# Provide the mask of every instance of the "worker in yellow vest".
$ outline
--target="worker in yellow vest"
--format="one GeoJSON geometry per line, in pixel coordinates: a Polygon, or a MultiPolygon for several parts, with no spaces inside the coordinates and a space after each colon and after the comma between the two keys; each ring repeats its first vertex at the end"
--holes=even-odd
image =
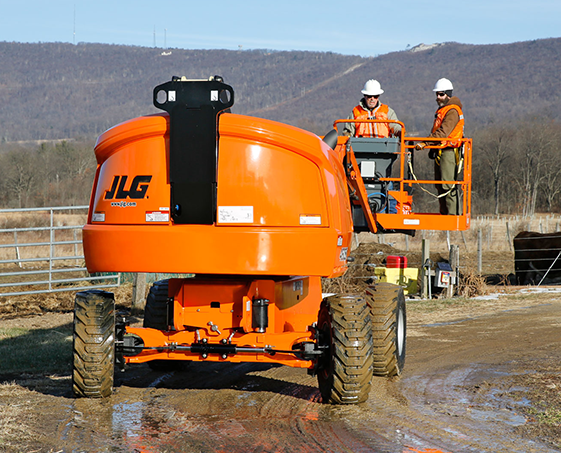
{"type": "MultiPolygon", "coordinates": [[[[363,97],[347,119],[366,120],[398,120],[394,110],[387,105],[381,103],[379,99],[380,95],[384,93],[379,82],[373,79],[371,79],[366,82],[362,91],[363,97]]],[[[395,123],[346,123],[343,134],[348,136],[365,137],[386,138],[390,136],[398,136],[402,127],[395,123]]]]}
{"type": "MultiPolygon", "coordinates": [[[[435,160],[435,180],[446,181],[457,181],[458,165],[461,158],[459,146],[461,145],[460,139],[464,137],[464,118],[461,101],[453,95],[453,86],[449,79],[441,78],[436,83],[433,90],[436,95],[436,101],[438,105],[432,130],[429,137],[450,139],[437,144],[445,146],[440,149],[431,149],[428,156],[435,160]]],[[[460,215],[460,196],[458,186],[449,184],[435,184],[439,195],[440,209],[440,214],[460,215]]],[[[416,150],[423,149],[427,144],[422,142],[415,145],[416,150]]]]}

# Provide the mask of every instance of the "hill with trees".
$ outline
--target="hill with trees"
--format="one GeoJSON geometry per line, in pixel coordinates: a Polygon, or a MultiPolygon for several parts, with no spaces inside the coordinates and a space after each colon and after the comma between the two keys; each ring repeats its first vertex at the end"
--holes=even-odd
{"type": "Polygon", "coordinates": [[[40,43],[36,44],[0,42],[0,103],[0,207],[74,204],[86,203],[96,165],[91,148],[96,137],[110,127],[128,119],[158,111],[152,104],[152,88],[177,76],[202,79],[219,73],[235,90],[234,113],[247,114],[284,122],[324,135],[331,127],[334,120],[346,117],[361,97],[360,91],[367,79],[374,78],[380,81],[385,92],[380,99],[392,107],[411,135],[426,135],[430,128],[436,105],[432,88],[438,78],[447,77],[454,83],[456,95],[463,101],[466,120],[466,135],[474,137],[473,207],[475,213],[502,212],[531,214],[536,211],[561,211],[558,188],[561,177],[561,160],[557,158],[561,146],[560,109],[561,38],[556,38],[501,45],[472,45],[449,43],[427,46],[421,45],[408,50],[369,58],[322,52],[284,52],[261,50],[242,51],[165,49],[93,44],[40,43]]]}
{"type": "Polygon", "coordinates": [[[307,128],[325,134],[335,119],[347,116],[360,97],[360,91],[366,80],[374,78],[380,81],[385,92],[381,99],[392,107],[412,133],[424,133],[430,127],[435,106],[432,87],[438,78],[446,77],[453,81],[456,93],[464,103],[468,132],[473,127],[505,119],[513,120],[535,115],[558,119],[561,90],[557,75],[561,72],[561,38],[501,45],[469,45],[453,43],[422,47],[369,58],[321,52],[279,52],[262,50],[244,51],[167,49],[91,44],[40,43],[36,44],[0,42],[0,103],[0,139],[5,142],[83,137],[92,139],[108,128],[127,119],[157,111],[152,105],[152,91],[154,87],[171,79],[175,75],[202,79],[219,73],[234,89],[237,97],[233,112],[264,117],[307,128]]]}

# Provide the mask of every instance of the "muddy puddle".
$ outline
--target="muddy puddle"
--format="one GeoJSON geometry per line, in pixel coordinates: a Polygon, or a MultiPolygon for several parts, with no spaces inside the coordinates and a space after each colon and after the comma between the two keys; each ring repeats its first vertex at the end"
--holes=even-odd
{"type": "Polygon", "coordinates": [[[207,375],[203,365],[196,365],[198,369],[166,374],[161,379],[148,369],[138,370],[120,383],[112,397],[104,401],[68,399],[61,409],[68,417],[58,437],[58,445],[61,451],[160,452],[395,452],[428,451],[423,447],[428,444],[417,438],[415,448],[407,448],[399,438],[391,440],[377,433],[372,408],[367,405],[356,407],[334,407],[321,404],[314,380],[301,371],[276,366],[265,370],[256,370],[244,365],[245,377],[238,375],[242,370],[233,371],[226,365],[217,370],[221,376],[220,384],[206,387],[200,384],[202,376],[207,375]],[[188,383],[193,374],[197,374],[198,388],[193,388],[188,383]],[[153,378],[152,384],[143,385],[153,378]]]}

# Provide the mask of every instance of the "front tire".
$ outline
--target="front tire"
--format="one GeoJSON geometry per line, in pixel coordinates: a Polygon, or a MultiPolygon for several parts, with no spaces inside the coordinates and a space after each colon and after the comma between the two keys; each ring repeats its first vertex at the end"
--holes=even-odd
{"type": "Polygon", "coordinates": [[[368,287],[366,291],[366,299],[371,309],[372,327],[374,342],[374,352],[373,375],[378,376],[400,376],[405,365],[406,342],[406,306],[404,292],[400,286],[385,282],[381,282],[373,286],[368,287]]]}
{"type": "Polygon", "coordinates": [[[115,303],[113,294],[100,290],[90,290],[77,293],[75,299],[73,345],[73,364],[72,383],[74,395],[78,397],[97,398],[107,397],[111,395],[114,381],[115,347],[115,303]]]}
{"type": "Polygon", "coordinates": [[[355,404],[365,402],[368,398],[371,386],[372,370],[372,324],[369,307],[364,298],[356,296],[333,296],[323,300],[320,309],[318,317],[318,343],[326,349],[326,353],[319,359],[318,370],[318,381],[321,394],[324,403],[338,404],[355,404]]]}

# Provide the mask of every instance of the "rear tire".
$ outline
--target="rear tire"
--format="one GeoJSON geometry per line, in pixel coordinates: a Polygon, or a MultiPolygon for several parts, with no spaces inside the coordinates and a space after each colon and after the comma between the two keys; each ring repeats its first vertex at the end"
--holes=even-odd
{"type": "Polygon", "coordinates": [[[405,365],[406,342],[406,308],[404,292],[400,286],[385,282],[374,285],[366,289],[366,299],[371,309],[373,340],[374,338],[374,354],[373,372],[374,376],[400,376],[405,365]]]}
{"type": "MultiPolygon", "coordinates": [[[[148,295],[145,308],[143,327],[166,331],[170,329],[170,324],[173,324],[173,315],[169,307],[168,297],[169,280],[165,279],[153,283],[148,295]]],[[[164,372],[177,370],[182,368],[182,363],[174,360],[153,360],[148,362],[148,365],[152,370],[164,372]]]]}
{"type": "Polygon", "coordinates": [[[98,398],[111,396],[112,392],[114,377],[115,349],[115,303],[113,294],[100,290],[90,290],[77,293],[75,298],[73,344],[73,364],[72,383],[74,395],[78,397],[98,398]]]}
{"type": "Polygon", "coordinates": [[[168,297],[169,279],[154,282],[149,291],[145,306],[143,326],[160,330],[168,330],[170,325],[174,319],[168,320],[168,297]]]}
{"type": "Polygon", "coordinates": [[[321,357],[318,366],[318,381],[321,394],[324,403],[338,404],[355,404],[365,402],[368,398],[371,386],[372,370],[372,324],[369,307],[364,298],[357,296],[333,296],[323,300],[320,309],[318,317],[318,343],[327,348],[325,355],[321,357]]]}

